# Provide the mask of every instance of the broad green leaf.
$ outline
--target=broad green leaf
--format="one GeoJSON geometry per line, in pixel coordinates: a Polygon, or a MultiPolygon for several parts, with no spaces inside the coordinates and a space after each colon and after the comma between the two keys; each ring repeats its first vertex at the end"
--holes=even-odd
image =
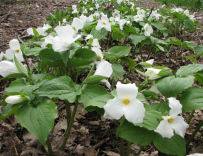
{"type": "Polygon", "coordinates": [[[186,66],[183,66],[179,69],[178,70],[176,73],[176,76],[180,77],[187,76],[191,74],[193,74],[199,71],[203,70],[203,64],[190,64],[186,66]]]}
{"type": "Polygon", "coordinates": [[[53,49],[44,49],[40,51],[39,56],[40,59],[44,65],[47,65],[55,67],[56,66],[63,66],[63,67],[65,66],[61,57],[61,56],[59,52],[55,52],[53,49]]]}
{"type": "Polygon", "coordinates": [[[42,145],[44,145],[47,138],[54,125],[54,120],[57,114],[58,114],[57,109],[57,107],[54,102],[53,102],[49,100],[42,100],[35,108],[33,105],[29,104],[24,105],[15,112],[15,116],[20,124],[28,130],[29,132],[37,137],[42,145]]]}
{"type": "Polygon", "coordinates": [[[195,46],[192,42],[186,41],[184,41],[182,45],[183,47],[183,48],[187,49],[194,50],[195,46]]]}
{"type": "Polygon", "coordinates": [[[126,57],[121,57],[123,58],[120,58],[123,62],[127,63],[130,69],[133,70],[135,67],[136,63],[133,59],[126,57]]]}
{"type": "Polygon", "coordinates": [[[23,52],[25,52],[23,53],[27,56],[38,56],[40,52],[42,49],[43,48],[37,47],[32,48],[26,47],[23,52]]]}
{"type": "Polygon", "coordinates": [[[81,97],[80,101],[83,103],[85,104],[83,105],[87,105],[90,100],[98,96],[99,96],[103,95],[108,94],[108,93],[104,87],[98,86],[88,86],[82,89],[81,97]]]}
{"type": "Polygon", "coordinates": [[[152,91],[148,90],[143,90],[142,93],[144,94],[145,98],[149,100],[150,99],[159,101],[158,94],[152,91]]]}
{"type": "Polygon", "coordinates": [[[88,102],[85,104],[84,103],[84,108],[91,106],[95,106],[101,108],[102,108],[106,105],[108,100],[113,99],[113,96],[109,94],[103,94],[105,95],[101,95],[93,98],[88,102]]]}
{"type": "Polygon", "coordinates": [[[189,29],[189,32],[193,32],[194,31],[194,27],[191,22],[191,20],[184,20],[183,25],[184,23],[185,28],[189,29]]]}
{"type": "Polygon", "coordinates": [[[153,131],[148,130],[148,129],[137,126],[135,126],[135,125],[131,123],[126,120],[124,120],[122,124],[121,123],[117,129],[116,135],[129,141],[133,143],[138,145],[145,146],[151,143],[156,135],[155,136],[155,132],[153,131]]]}
{"type": "Polygon", "coordinates": [[[199,45],[195,47],[194,46],[194,50],[197,55],[199,55],[203,56],[203,46],[199,46],[199,45]]]}
{"type": "Polygon", "coordinates": [[[98,38],[96,39],[100,40],[105,37],[108,33],[108,32],[105,28],[99,29],[101,30],[96,30],[96,28],[94,28],[90,31],[92,32],[90,33],[93,37],[94,38],[98,38]]]}
{"type": "Polygon", "coordinates": [[[93,84],[98,83],[102,80],[108,78],[100,75],[91,75],[93,76],[89,76],[89,77],[85,79],[84,83],[89,84],[93,84]]]}
{"type": "Polygon", "coordinates": [[[167,138],[163,138],[161,135],[157,134],[153,142],[155,147],[161,152],[164,153],[173,155],[184,156],[186,151],[186,148],[185,139],[180,136],[176,134],[175,133],[173,137],[169,139],[167,138]]]}
{"type": "Polygon", "coordinates": [[[146,39],[146,37],[145,36],[131,35],[129,37],[132,41],[132,42],[135,46],[139,43],[146,39]]]}
{"type": "Polygon", "coordinates": [[[203,88],[202,88],[192,87],[194,88],[190,88],[183,92],[183,94],[180,99],[180,103],[184,106],[183,107],[182,109],[183,113],[193,110],[203,110],[203,88]]]}
{"type": "Polygon", "coordinates": [[[75,84],[70,77],[66,76],[63,76],[44,83],[40,86],[38,91],[36,93],[40,96],[45,96],[51,98],[55,98],[63,100],[67,100],[71,103],[72,103],[76,100],[76,96],[80,94],[80,87],[75,84]]]}
{"type": "Polygon", "coordinates": [[[35,83],[40,82],[44,80],[51,80],[57,77],[55,76],[47,73],[45,74],[32,74],[32,79],[35,83]]]}
{"type": "Polygon", "coordinates": [[[154,103],[150,104],[150,107],[155,110],[162,113],[163,115],[165,112],[169,112],[170,110],[170,108],[168,104],[166,103],[154,103]]]}
{"type": "Polygon", "coordinates": [[[127,46],[116,46],[112,47],[109,51],[109,53],[114,54],[119,57],[129,56],[127,55],[130,53],[131,47],[127,46]]]}
{"type": "Polygon", "coordinates": [[[181,40],[173,40],[169,42],[170,46],[171,44],[181,46],[182,44],[181,40]]]}
{"type": "Polygon", "coordinates": [[[200,71],[200,72],[195,73],[195,80],[199,82],[198,83],[202,85],[203,87],[203,72],[200,71]]]}
{"type": "Polygon", "coordinates": [[[123,77],[124,72],[125,72],[122,65],[116,64],[112,64],[113,72],[111,76],[112,78],[117,79],[119,79],[122,75],[123,77]]]}
{"type": "Polygon", "coordinates": [[[59,54],[61,54],[61,58],[62,58],[64,64],[67,65],[67,63],[69,59],[70,51],[64,51],[59,54]]]}
{"type": "Polygon", "coordinates": [[[116,39],[123,38],[124,37],[128,37],[127,33],[124,31],[123,31],[116,27],[112,26],[111,27],[111,28],[114,33],[113,35],[116,34],[118,34],[116,35],[120,37],[118,38],[113,38],[116,39]]]}
{"type": "Polygon", "coordinates": [[[164,25],[164,24],[159,21],[153,21],[151,24],[155,27],[160,30],[165,30],[166,29],[164,25]]]}
{"type": "Polygon", "coordinates": [[[191,76],[180,78],[176,78],[173,76],[169,76],[171,77],[166,77],[158,80],[156,81],[156,85],[158,89],[161,93],[163,95],[167,98],[171,97],[175,97],[184,90],[190,87],[191,87],[194,82],[194,78],[195,77],[191,76]]]}
{"type": "Polygon", "coordinates": [[[7,92],[12,92],[21,91],[27,84],[25,80],[26,79],[18,79],[10,83],[9,87],[6,87],[5,90],[7,92]]]}
{"type": "Polygon", "coordinates": [[[15,113],[22,105],[16,104],[17,105],[10,104],[8,104],[3,108],[2,113],[0,117],[0,121],[15,113]]]}

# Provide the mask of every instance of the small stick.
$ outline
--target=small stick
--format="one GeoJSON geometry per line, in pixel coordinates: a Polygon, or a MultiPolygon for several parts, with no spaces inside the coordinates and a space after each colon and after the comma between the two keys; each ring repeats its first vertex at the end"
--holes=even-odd
{"type": "Polygon", "coordinates": [[[106,138],[106,139],[101,141],[92,147],[95,149],[99,148],[101,146],[106,142],[109,140],[110,140],[110,138],[106,138]]]}

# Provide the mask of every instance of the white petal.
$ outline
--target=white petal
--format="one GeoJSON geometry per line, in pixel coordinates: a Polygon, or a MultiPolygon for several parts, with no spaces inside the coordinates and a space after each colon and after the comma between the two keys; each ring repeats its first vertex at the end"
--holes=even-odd
{"type": "Polygon", "coordinates": [[[145,62],[148,63],[152,65],[154,61],[154,59],[151,59],[145,62]]]}
{"type": "Polygon", "coordinates": [[[131,84],[121,84],[121,82],[118,82],[116,86],[117,95],[121,98],[124,99],[128,98],[131,99],[136,98],[138,92],[138,88],[136,87],[135,83],[131,84]]]}
{"type": "Polygon", "coordinates": [[[98,63],[97,68],[94,75],[99,75],[107,77],[110,77],[113,71],[112,67],[112,63],[111,65],[108,61],[102,60],[98,63]]]}
{"type": "Polygon", "coordinates": [[[15,57],[16,57],[18,61],[23,62],[24,60],[23,56],[22,51],[17,52],[19,53],[15,53],[15,57]]]}
{"type": "Polygon", "coordinates": [[[8,75],[16,73],[20,73],[13,62],[7,61],[1,61],[0,64],[0,75],[2,75],[4,77],[8,76],[8,75]]]}
{"type": "Polygon", "coordinates": [[[109,90],[111,88],[111,84],[105,79],[104,79],[100,81],[103,82],[104,82],[108,88],[109,90]]]}
{"type": "Polygon", "coordinates": [[[157,74],[162,70],[160,69],[148,68],[146,72],[145,73],[148,77],[149,75],[149,79],[154,80],[160,78],[159,74],[158,76],[157,74]]]}
{"type": "Polygon", "coordinates": [[[181,113],[182,113],[182,104],[181,106],[180,101],[173,97],[169,97],[171,98],[168,98],[169,102],[169,107],[171,108],[170,112],[170,116],[176,116],[181,113]]]}
{"type": "Polygon", "coordinates": [[[12,61],[15,53],[15,51],[11,49],[7,49],[5,53],[5,57],[9,60],[11,60],[12,58],[12,61]]]}
{"type": "Polygon", "coordinates": [[[54,51],[59,52],[65,51],[66,49],[65,50],[62,42],[58,36],[57,36],[53,38],[52,43],[52,47],[54,51]]]}
{"type": "Polygon", "coordinates": [[[12,96],[8,96],[5,100],[6,103],[13,104],[17,104],[24,101],[26,99],[24,98],[19,95],[14,95],[12,96]]]}
{"type": "Polygon", "coordinates": [[[28,28],[27,31],[28,35],[33,35],[34,37],[33,29],[32,28],[28,28]]]}
{"type": "Polygon", "coordinates": [[[102,57],[100,58],[103,59],[103,55],[100,49],[101,48],[96,47],[92,47],[91,50],[95,52],[97,55],[98,56],[102,57]]]}
{"type": "Polygon", "coordinates": [[[18,40],[16,39],[12,39],[9,43],[11,49],[16,50],[20,50],[20,44],[18,40]]]}
{"type": "Polygon", "coordinates": [[[99,20],[96,27],[96,30],[99,30],[105,26],[103,24],[102,21],[99,20]]]}
{"type": "Polygon", "coordinates": [[[175,133],[179,135],[184,138],[184,137],[186,130],[189,126],[189,125],[185,123],[184,118],[180,116],[178,116],[175,118],[174,119],[172,123],[170,123],[171,127],[175,130],[175,133]]]}
{"type": "Polygon", "coordinates": [[[111,31],[111,25],[109,21],[105,26],[105,28],[107,31],[111,31]]]}
{"type": "Polygon", "coordinates": [[[5,57],[5,55],[2,51],[0,54],[0,62],[3,58],[4,55],[5,57]]]}
{"type": "Polygon", "coordinates": [[[121,118],[122,117],[124,113],[123,112],[123,104],[121,100],[117,97],[111,100],[108,100],[106,105],[103,107],[105,111],[104,117],[110,118],[113,119],[117,119],[117,120],[121,118]]]}
{"type": "Polygon", "coordinates": [[[174,135],[173,130],[169,123],[167,119],[163,119],[165,120],[162,120],[155,131],[155,132],[159,133],[163,138],[167,137],[165,138],[170,138],[174,135]]]}
{"type": "Polygon", "coordinates": [[[127,120],[133,123],[142,123],[143,121],[143,119],[145,115],[145,109],[143,103],[138,100],[135,97],[134,99],[130,99],[130,101],[126,106],[125,104],[123,108],[124,112],[124,115],[127,120]]]}
{"type": "Polygon", "coordinates": [[[76,27],[77,31],[78,29],[82,29],[83,28],[83,24],[82,20],[81,20],[78,18],[74,18],[72,24],[73,27],[76,27]]]}

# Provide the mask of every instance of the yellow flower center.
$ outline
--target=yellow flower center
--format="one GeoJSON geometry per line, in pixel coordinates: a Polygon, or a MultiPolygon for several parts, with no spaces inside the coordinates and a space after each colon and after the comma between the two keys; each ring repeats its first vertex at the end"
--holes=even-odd
{"type": "Polygon", "coordinates": [[[103,22],[103,25],[106,25],[106,22],[103,22]]]}
{"type": "Polygon", "coordinates": [[[74,27],[73,28],[76,32],[76,28],[74,27]]]}
{"type": "Polygon", "coordinates": [[[17,53],[19,53],[19,49],[18,49],[14,51],[17,53]]]}
{"type": "Polygon", "coordinates": [[[101,59],[101,56],[98,56],[99,59],[101,59]]]}
{"type": "Polygon", "coordinates": [[[130,101],[129,99],[124,99],[123,102],[126,106],[130,101]]]}
{"type": "Polygon", "coordinates": [[[169,118],[168,121],[170,123],[172,123],[174,119],[175,118],[169,118]]]}
{"type": "Polygon", "coordinates": [[[131,9],[134,11],[134,10],[133,6],[131,9]]]}

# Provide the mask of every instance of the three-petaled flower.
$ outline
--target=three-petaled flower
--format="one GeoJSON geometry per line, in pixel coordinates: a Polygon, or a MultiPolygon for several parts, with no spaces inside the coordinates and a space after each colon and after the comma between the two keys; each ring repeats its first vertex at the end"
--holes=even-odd
{"type": "Polygon", "coordinates": [[[121,84],[121,82],[118,82],[116,86],[117,95],[114,99],[108,100],[106,105],[104,106],[105,114],[104,112],[104,117],[112,119],[119,119],[124,115],[126,119],[130,122],[135,123],[142,123],[145,115],[145,109],[143,103],[139,101],[136,97],[137,97],[138,89],[134,83],[132,84],[121,84]]]}

